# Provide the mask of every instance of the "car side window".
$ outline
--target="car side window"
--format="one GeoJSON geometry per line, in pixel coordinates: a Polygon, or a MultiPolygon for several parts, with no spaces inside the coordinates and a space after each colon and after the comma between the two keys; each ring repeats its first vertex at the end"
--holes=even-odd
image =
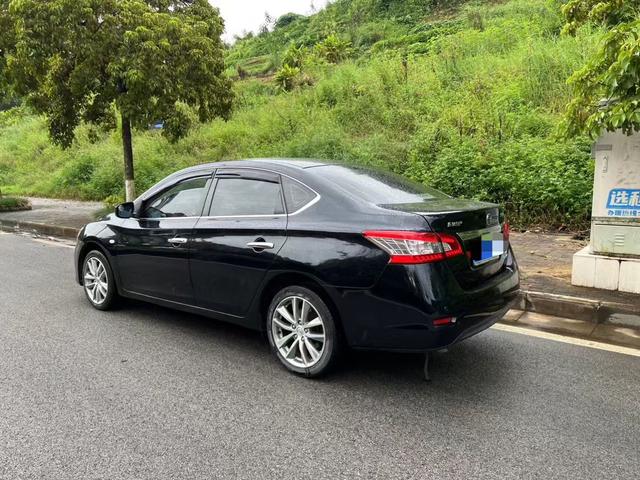
{"type": "Polygon", "coordinates": [[[286,177],[283,177],[283,184],[284,194],[288,212],[293,213],[299,210],[316,198],[317,194],[302,184],[296,181],[286,177]]]}
{"type": "Polygon", "coordinates": [[[284,210],[280,183],[276,181],[237,177],[239,178],[218,178],[209,215],[214,216],[243,216],[283,214],[284,210]]]}
{"type": "Polygon", "coordinates": [[[147,204],[142,217],[148,218],[189,217],[200,216],[207,192],[208,183],[211,177],[199,177],[180,182],[173,187],[154,198],[147,204]]]}

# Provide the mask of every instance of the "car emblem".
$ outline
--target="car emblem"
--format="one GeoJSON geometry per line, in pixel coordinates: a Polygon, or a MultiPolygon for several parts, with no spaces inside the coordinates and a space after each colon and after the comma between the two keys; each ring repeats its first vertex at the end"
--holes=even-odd
{"type": "Polygon", "coordinates": [[[447,227],[449,228],[453,227],[457,227],[462,226],[463,222],[461,221],[452,221],[447,223],[447,227]]]}

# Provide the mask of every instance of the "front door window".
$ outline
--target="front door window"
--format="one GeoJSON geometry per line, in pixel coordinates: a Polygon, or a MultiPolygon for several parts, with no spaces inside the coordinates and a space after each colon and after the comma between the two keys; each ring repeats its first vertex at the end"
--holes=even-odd
{"type": "Polygon", "coordinates": [[[201,214],[207,191],[207,184],[210,177],[201,177],[183,181],[151,200],[145,208],[142,218],[195,217],[200,216],[201,214]]]}

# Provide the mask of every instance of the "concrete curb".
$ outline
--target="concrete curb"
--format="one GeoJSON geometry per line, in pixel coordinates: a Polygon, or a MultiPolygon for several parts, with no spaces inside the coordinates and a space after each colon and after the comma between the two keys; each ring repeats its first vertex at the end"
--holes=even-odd
{"type": "Polygon", "coordinates": [[[76,239],[80,230],[76,228],[50,225],[28,222],[19,221],[4,219],[0,219],[0,230],[10,232],[22,232],[33,233],[42,235],[76,239]]]}
{"type": "Polygon", "coordinates": [[[499,323],[503,325],[509,325],[527,329],[546,332],[566,337],[566,336],[608,344],[631,348],[640,351],[640,329],[604,324],[598,324],[587,321],[564,318],[538,313],[515,310],[510,310],[499,323]]]}
{"type": "Polygon", "coordinates": [[[515,306],[519,310],[544,314],[584,321],[599,324],[640,329],[640,313],[634,305],[622,303],[606,302],[586,298],[574,297],[544,292],[529,291],[523,290],[520,294],[519,299],[515,306]]]}

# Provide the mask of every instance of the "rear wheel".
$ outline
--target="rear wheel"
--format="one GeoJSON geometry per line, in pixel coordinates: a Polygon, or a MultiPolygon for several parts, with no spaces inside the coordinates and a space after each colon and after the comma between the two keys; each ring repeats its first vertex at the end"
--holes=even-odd
{"type": "Polygon", "coordinates": [[[101,252],[95,250],[88,253],[83,262],[83,284],[86,296],[94,308],[101,310],[109,310],[114,306],[117,296],[115,283],[112,271],[106,258],[101,252]]]}
{"type": "Polygon", "coordinates": [[[298,286],[291,286],[282,290],[274,297],[268,310],[267,323],[267,331],[271,347],[281,363],[289,370],[295,373],[309,377],[316,377],[327,373],[336,362],[340,352],[338,333],[333,316],[324,301],[314,292],[306,288],[298,286]]]}

